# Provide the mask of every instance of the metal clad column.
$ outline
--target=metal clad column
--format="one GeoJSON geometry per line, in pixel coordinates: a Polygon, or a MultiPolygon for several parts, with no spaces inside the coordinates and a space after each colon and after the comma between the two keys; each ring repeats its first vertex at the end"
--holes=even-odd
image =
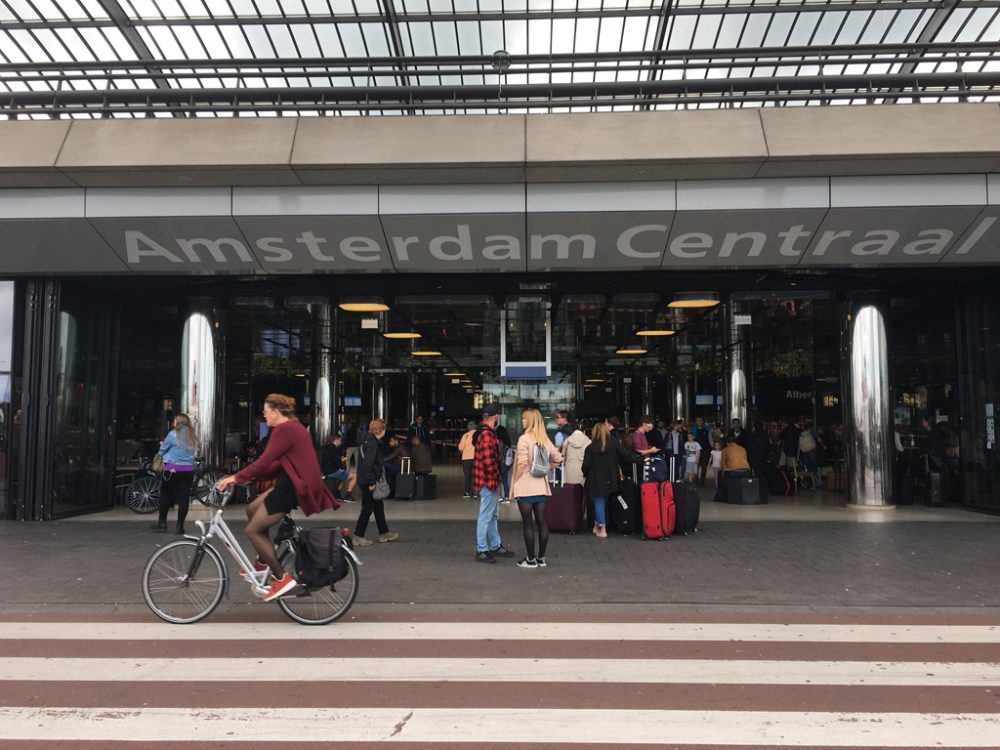
{"type": "Polygon", "coordinates": [[[224,339],[221,326],[221,312],[217,300],[205,298],[192,298],[183,331],[181,360],[182,374],[181,410],[191,418],[199,436],[200,446],[199,454],[208,466],[221,467],[224,461],[225,426],[224,421],[224,339]]]}
{"type": "Polygon", "coordinates": [[[876,304],[852,302],[848,307],[844,336],[845,359],[843,368],[844,410],[844,448],[846,468],[846,488],[849,507],[884,509],[892,509],[892,456],[893,444],[886,327],[883,313],[876,304]]]}
{"type": "Polygon", "coordinates": [[[727,362],[725,390],[726,416],[724,424],[724,431],[728,429],[732,419],[739,419],[745,430],[748,424],[748,384],[747,371],[749,364],[747,353],[748,342],[745,338],[743,332],[744,327],[737,326],[736,317],[742,310],[737,308],[741,303],[731,302],[726,304],[723,320],[727,362]]]}
{"type": "Polygon", "coordinates": [[[334,419],[332,363],[332,330],[331,307],[329,303],[312,304],[314,330],[312,360],[312,380],[314,387],[312,410],[312,431],[314,444],[319,448],[329,441],[332,432],[334,419]]]}

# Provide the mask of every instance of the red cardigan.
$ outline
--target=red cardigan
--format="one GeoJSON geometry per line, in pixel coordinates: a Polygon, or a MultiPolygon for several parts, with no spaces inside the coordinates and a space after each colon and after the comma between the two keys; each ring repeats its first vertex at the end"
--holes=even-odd
{"type": "Polygon", "coordinates": [[[306,428],[296,421],[289,420],[273,428],[270,432],[265,450],[261,456],[234,475],[237,483],[247,483],[254,480],[275,478],[282,469],[292,482],[301,509],[307,517],[329,508],[338,509],[340,504],[324,484],[311,438],[306,428]]]}

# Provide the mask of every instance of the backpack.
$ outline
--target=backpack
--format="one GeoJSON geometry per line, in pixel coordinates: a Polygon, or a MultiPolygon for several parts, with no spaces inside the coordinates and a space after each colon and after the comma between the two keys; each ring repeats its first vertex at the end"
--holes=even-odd
{"type": "Polygon", "coordinates": [[[550,470],[550,460],[548,451],[545,445],[536,442],[532,452],[532,461],[529,470],[530,475],[534,477],[548,477],[550,470]]]}
{"type": "Polygon", "coordinates": [[[299,584],[309,588],[333,587],[335,583],[345,577],[348,572],[348,564],[342,548],[344,536],[342,528],[313,528],[302,530],[299,534],[296,547],[295,574],[299,584]]]}
{"type": "Polygon", "coordinates": [[[514,448],[508,447],[505,451],[503,460],[504,466],[509,467],[513,466],[516,458],[516,452],[514,448]]]}

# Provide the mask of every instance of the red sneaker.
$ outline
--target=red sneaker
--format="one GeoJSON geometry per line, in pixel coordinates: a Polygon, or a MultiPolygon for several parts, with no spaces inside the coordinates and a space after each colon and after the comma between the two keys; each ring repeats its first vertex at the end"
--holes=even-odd
{"type": "Polygon", "coordinates": [[[263,598],[263,601],[268,602],[278,598],[290,592],[298,586],[297,582],[291,574],[286,572],[281,578],[273,579],[269,589],[263,598]]]}
{"type": "MultiPolygon", "coordinates": [[[[255,572],[264,572],[269,567],[258,559],[253,560],[253,567],[255,572]]],[[[247,576],[247,571],[241,568],[240,573],[241,576],[247,576]]]]}

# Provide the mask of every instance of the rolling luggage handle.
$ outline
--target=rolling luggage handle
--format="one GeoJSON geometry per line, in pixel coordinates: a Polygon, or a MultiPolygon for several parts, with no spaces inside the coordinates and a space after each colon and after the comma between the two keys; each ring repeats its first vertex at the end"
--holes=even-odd
{"type": "Polygon", "coordinates": [[[412,473],[411,468],[411,457],[405,456],[400,457],[400,475],[406,475],[412,473]]]}

